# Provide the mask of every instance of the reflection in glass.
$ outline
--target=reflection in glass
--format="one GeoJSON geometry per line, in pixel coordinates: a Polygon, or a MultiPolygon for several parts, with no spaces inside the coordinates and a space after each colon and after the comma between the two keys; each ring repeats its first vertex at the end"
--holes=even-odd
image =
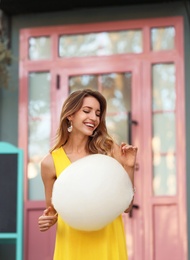
{"type": "Polygon", "coordinates": [[[104,32],[73,35],[64,35],[60,36],[59,41],[59,57],[75,57],[94,56],[111,55],[115,54],[134,53],[141,53],[143,48],[142,45],[142,30],[128,30],[124,31],[104,32]]]}
{"type": "Polygon", "coordinates": [[[106,123],[108,130],[109,133],[118,144],[120,144],[122,140],[123,141],[128,142],[128,129],[127,124],[128,118],[126,114],[120,115],[117,118],[117,115],[112,116],[108,114],[106,118],[106,123]]]}
{"type": "Polygon", "coordinates": [[[159,113],[153,115],[153,141],[152,139],[153,150],[155,153],[160,152],[175,152],[176,147],[175,146],[175,136],[176,138],[175,129],[175,114],[173,113],[159,113]]]}
{"type": "Polygon", "coordinates": [[[28,171],[29,193],[29,200],[39,200],[44,199],[43,188],[40,172],[40,164],[39,166],[41,160],[49,150],[50,146],[50,132],[51,128],[50,107],[50,75],[47,71],[42,73],[29,73],[29,91],[28,122],[28,171]]]}
{"type": "Polygon", "coordinates": [[[69,93],[71,93],[77,90],[82,89],[80,90],[88,88],[95,90],[98,90],[98,76],[94,75],[83,75],[79,76],[73,76],[69,78],[69,93]]]}
{"type": "Polygon", "coordinates": [[[101,80],[101,85],[102,93],[107,101],[107,116],[106,121],[109,133],[119,144],[122,140],[128,142],[128,114],[131,110],[131,73],[112,73],[108,74],[102,75],[101,80]]]}
{"type": "Polygon", "coordinates": [[[29,40],[29,59],[32,60],[43,60],[50,59],[51,57],[51,44],[50,37],[40,36],[42,37],[31,37],[29,40]]]}
{"type": "Polygon", "coordinates": [[[171,196],[176,194],[176,186],[177,188],[176,181],[176,160],[175,156],[171,153],[167,153],[167,155],[166,156],[162,156],[159,154],[155,154],[154,156],[153,169],[154,174],[153,179],[153,185],[154,195],[158,196],[162,196],[162,195],[166,196],[171,196]]]}
{"type": "Polygon", "coordinates": [[[156,51],[165,50],[171,50],[175,48],[175,28],[173,27],[165,27],[163,28],[155,28],[151,29],[151,42],[152,50],[156,51]]]}
{"type": "Polygon", "coordinates": [[[174,110],[175,108],[176,95],[175,88],[175,84],[176,80],[175,75],[175,68],[174,64],[155,64],[157,65],[153,65],[152,71],[153,85],[153,100],[152,104],[153,106],[153,110],[174,110]]]}
{"type": "Polygon", "coordinates": [[[176,152],[176,122],[175,111],[176,103],[175,80],[175,69],[174,64],[157,64],[152,66],[152,118],[152,141],[153,159],[154,157],[153,166],[153,191],[154,195],[160,195],[164,196],[169,195],[176,195],[176,172],[175,170],[176,160],[175,156],[176,152]]]}

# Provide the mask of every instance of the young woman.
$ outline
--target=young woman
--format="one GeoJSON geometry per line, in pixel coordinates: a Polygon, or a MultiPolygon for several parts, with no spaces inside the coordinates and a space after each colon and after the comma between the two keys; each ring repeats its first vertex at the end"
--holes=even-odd
{"type": "MultiPolygon", "coordinates": [[[[44,158],[41,164],[41,174],[45,189],[46,203],[47,207],[39,218],[38,223],[40,231],[46,231],[58,221],[57,225],[56,242],[54,256],[54,260],[128,260],[127,255],[126,244],[122,216],[117,217],[114,221],[99,231],[88,232],[76,230],[67,225],[57,214],[51,202],[53,184],[63,170],[71,163],[90,154],[103,154],[111,156],[119,161],[123,166],[134,185],[134,167],[136,159],[137,148],[123,143],[119,147],[108,134],[105,122],[106,110],[106,99],[97,91],[87,89],[74,92],[66,99],[63,105],[60,120],[60,124],[57,133],[57,138],[55,146],[51,150],[49,154],[44,158]]],[[[132,202],[129,208],[124,212],[129,212],[132,206],[132,202]]]]}

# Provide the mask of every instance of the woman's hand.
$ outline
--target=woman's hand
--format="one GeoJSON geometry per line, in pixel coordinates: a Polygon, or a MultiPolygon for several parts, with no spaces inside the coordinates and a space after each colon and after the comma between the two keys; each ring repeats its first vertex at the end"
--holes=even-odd
{"type": "MultiPolygon", "coordinates": [[[[134,189],[134,177],[135,167],[137,152],[137,147],[130,145],[129,145],[125,143],[121,143],[121,145],[114,144],[113,150],[112,153],[113,157],[123,166],[131,181],[133,187],[134,189]]],[[[129,206],[125,211],[127,213],[132,209],[134,197],[133,198],[129,206]]]]}
{"type": "Polygon", "coordinates": [[[137,152],[137,147],[131,145],[125,144],[127,143],[122,143],[120,147],[120,151],[121,156],[120,157],[121,163],[127,172],[132,182],[133,187],[134,185],[134,175],[135,167],[137,152]]]}
{"type": "Polygon", "coordinates": [[[124,168],[128,174],[131,180],[133,187],[134,185],[134,175],[135,167],[137,152],[137,147],[130,145],[129,145],[125,143],[121,143],[121,145],[120,146],[116,144],[114,145],[113,152],[113,157],[121,163],[121,164],[124,168]]]}
{"type": "Polygon", "coordinates": [[[46,231],[57,222],[58,216],[58,215],[55,210],[51,207],[48,207],[48,208],[44,210],[43,215],[39,217],[38,221],[38,225],[41,232],[46,231]]]}
{"type": "Polygon", "coordinates": [[[121,143],[120,150],[121,148],[121,162],[124,167],[130,168],[134,168],[136,162],[137,148],[137,147],[130,145],[129,145],[125,143],[121,143]]]}

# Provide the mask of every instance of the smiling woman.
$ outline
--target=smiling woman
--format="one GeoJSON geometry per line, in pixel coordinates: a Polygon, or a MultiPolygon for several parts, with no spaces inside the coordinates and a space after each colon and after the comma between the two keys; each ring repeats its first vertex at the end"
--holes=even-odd
{"type": "MultiPolygon", "coordinates": [[[[108,224],[96,231],[84,231],[78,230],[72,227],[61,218],[57,213],[52,204],[52,194],[55,181],[66,168],[72,163],[93,154],[102,154],[116,159],[124,168],[124,174],[127,174],[133,186],[134,184],[134,167],[136,159],[137,148],[123,144],[119,147],[109,135],[107,131],[105,120],[106,110],[106,99],[98,91],[94,91],[90,89],[74,91],[66,100],[63,105],[60,118],[60,124],[57,133],[57,137],[55,145],[41,163],[41,173],[45,188],[46,202],[47,207],[39,218],[38,222],[40,231],[46,231],[58,221],[57,226],[56,242],[54,256],[54,260],[59,260],[63,259],[72,260],[90,260],[101,258],[101,260],[128,260],[127,254],[125,237],[122,217],[120,213],[108,224]]],[[[94,192],[93,197],[98,196],[99,190],[98,187],[94,192]]],[[[127,210],[123,209],[128,213],[132,206],[132,201],[127,210]]],[[[121,182],[117,188],[119,191],[122,185],[121,182]]],[[[62,198],[56,198],[57,202],[62,198]]],[[[85,192],[82,188],[81,193],[85,192]]],[[[77,182],[80,189],[80,183],[77,182]]],[[[89,171],[92,169],[90,165],[89,171]]],[[[85,196],[88,198],[90,194],[85,196]]]]}
{"type": "MultiPolygon", "coordinates": [[[[100,105],[98,101],[93,97],[88,96],[90,97],[85,97],[83,101],[83,105],[82,105],[81,109],[72,115],[68,117],[69,123],[74,126],[74,129],[78,130],[79,133],[85,131],[87,135],[93,135],[97,128],[99,124],[100,114],[100,105]]],[[[72,131],[71,136],[73,133],[72,131]]]]}

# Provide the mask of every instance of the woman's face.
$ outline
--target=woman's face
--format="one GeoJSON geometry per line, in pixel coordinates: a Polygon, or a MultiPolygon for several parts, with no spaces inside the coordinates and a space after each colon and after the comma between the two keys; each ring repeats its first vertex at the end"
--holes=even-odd
{"type": "Polygon", "coordinates": [[[89,96],[84,98],[82,106],[79,111],[75,112],[72,116],[68,117],[70,118],[68,119],[72,121],[72,124],[73,128],[72,133],[77,133],[79,132],[85,135],[89,135],[88,136],[92,135],[94,131],[98,126],[100,122],[100,116],[101,112],[100,109],[100,105],[99,101],[95,98],[91,96],[89,96]]]}

